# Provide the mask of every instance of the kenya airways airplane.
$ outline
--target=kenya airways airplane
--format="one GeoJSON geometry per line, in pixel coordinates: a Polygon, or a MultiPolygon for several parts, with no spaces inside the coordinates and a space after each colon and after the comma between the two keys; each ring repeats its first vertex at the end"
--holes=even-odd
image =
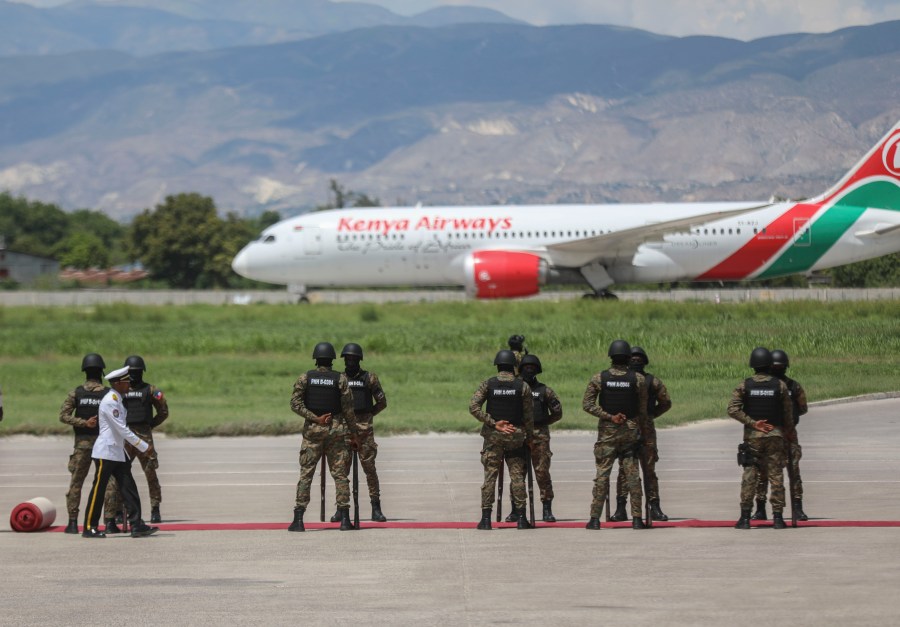
{"type": "Polygon", "coordinates": [[[235,257],[231,266],[240,275],[260,281],[287,285],[303,297],[308,286],[464,286],[469,295],[479,298],[525,297],[536,294],[546,282],[585,282],[597,297],[612,297],[606,289],[615,283],[651,283],[681,281],[724,281],[763,279],[824,269],[900,251],[900,122],[837,184],[816,199],[799,202],[776,202],[450,207],[364,208],[321,211],[290,218],[270,226],[235,257]]]}

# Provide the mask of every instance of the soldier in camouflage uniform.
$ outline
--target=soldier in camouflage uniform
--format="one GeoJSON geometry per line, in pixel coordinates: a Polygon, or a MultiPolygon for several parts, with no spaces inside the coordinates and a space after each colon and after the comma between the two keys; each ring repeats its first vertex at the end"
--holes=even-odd
{"type": "Polygon", "coordinates": [[[628,368],[632,347],[624,340],[617,340],[611,343],[608,353],[612,363],[610,368],[592,377],[584,393],[582,406],[585,411],[598,418],[598,439],[594,447],[596,470],[590,516],[586,529],[600,530],[600,519],[609,488],[609,479],[613,465],[618,457],[631,498],[632,529],[645,529],[642,519],[642,492],[637,460],[637,453],[642,431],[646,429],[648,397],[645,379],[643,375],[628,368]]]}
{"type": "MultiPolygon", "coordinates": [[[[654,420],[669,410],[673,406],[667,390],[661,379],[644,371],[649,362],[649,358],[642,347],[632,346],[629,368],[644,375],[648,392],[648,404],[647,411],[648,419],[642,432],[639,460],[644,479],[644,487],[651,510],[652,520],[667,521],[668,517],[661,511],[658,475],[655,471],[655,466],[659,459],[655,424],[654,420]]],[[[623,521],[627,519],[625,507],[627,500],[625,493],[625,477],[620,466],[617,482],[617,508],[610,520],[623,521]]]]}
{"type": "Polygon", "coordinates": [[[151,523],[161,523],[160,507],[161,499],[161,488],[156,471],[159,465],[157,451],[152,435],[152,430],[164,422],[169,417],[169,410],[162,390],[143,380],[143,374],[146,370],[144,359],[136,354],[127,358],[124,365],[129,368],[130,389],[125,395],[123,401],[127,411],[127,425],[138,437],[152,445],[146,453],[137,452],[137,456],[147,479],[151,503],[151,523]]]}
{"type": "Polygon", "coordinates": [[[531,458],[533,463],[535,479],[538,484],[543,507],[542,520],[546,522],[556,522],[551,506],[554,495],[550,471],[552,452],[550,448],[550,426],[563,418],[563,411],[559,397],[552,388],[537,380],[536,376],[542,372],[542,364],[537,356],[530,354],[523,357],[520,366],[522,377],[531,389],[533,405],[534,439],[531,449],[531,458]]]}
{"type": "Polygon", "coordinates": [[[481,434],[484,440],[481,458],[484,469],[484,482],[482,488],[482,518],[476,528],[484,530],[491,530],[491,515],[498,475],[505,458],[512,485],[511,489],[517,515],[517,529],[527,529],[531,527],[526,517],[525,458],[524,446],[531,446],[534,434],[532,397],[529,385],[521,379],[516,378],[513,372],[516,364],[515,356],[511,350],[500,350],[493,361],[499,371],[497,375],[482,382],[474,394],[469,405],[469,412],[483,424],[481,434]]]}
{"type": "Polygon", "coordinates": [[[520,365],[523,357],[528,354],[528,349],[524,346],[525,336],[517,334],[510,337],[508,341],[508,345],[515,356],[516,362],[516,366],[514,370],[514,375],[519,376],[520,372],[520,365]]]}
{"type": "Polygon", "coordinates": [[[348,478],[351,462],[351,446],[356,446],[357,426],[353,405],[353,398],[346,376],[333,370],[332,365],[336,355],[333,345],[323,342],[316,345],[313,352],[316,368],[300,376],[295,383],[291,399],[291,410],[304,418],[303,437],[299,458],[300,466],[293,520],[287,530],[299,532],[305,531],[303,516],[310,499],[311,485],[318,462],[324,454],[335,483],[337,508],[340,513],[341,531],[355,529],[349,518],[350,488],[348,478]]]}
{"type": "MultiPolygon", "coordinates": [[[[354,400],[354,408],[357,424],[359,460],[366,477],[372,509],[372,520],[378,522],[386,522],[386,518],[381,510],[380,495],[380,487],[375,462],[377,454],[377,444],[374,438],[373,418],[387,407],[386,397],[377,375],[373,372],[361,370],[360,363],[364,357],[361,345],[354,343],[347,343],[342,350],[341,355],[345,362],[345,372],[354,400]]],[[[337,512],[331,517],[331,522],[339,522],[341,513],[337,512]]]]}
{"type": "MultiPolygon", "coordinates": [[[[85,374],[86,382],[68,394],[60,409],[59,418],[61,422],[72,426],[74,430],[74,449],[68,464],[68,469],[71,474],[70,486],[66,495],[66,499],[69,521],[64,533],[75,534],[79,533],[77,522],[83,483],[92,464],[92,449],[99,434],[98,413],[100,402],[109,390],[101,382],[105,364],[100,354],[92,353],[83,357],[81,369],[85,374]]],[[[105,492],[105,509],[108,517],[114,517],[117,510],[116,486],[108,486],[105,492]]]]}
{"type": "Polygon", "coordinates": [[[768,373],[772,363],[772,355],[766,348],[758,347],[752,351],[749,363],[756,373],[741,383],[733,392],[728,408],[728,415],[744,425],[744,441],[749,447],[749,455],[755,462],[745,463],[742,478],[740,502],[741,514],[734,528],[741,529],[750,529],[750,516],[759,470],[765,468],[772,491],[773,527],[780,530],[786,527],[782,514],[785,504],[785,492],[783,474],[785,463],[785,440],[796,441],[790,394],[786,384],[768,373]]]}
{"type": "MultiPolygon", "coordinates": [[[[789,366],[789,356],[782,350],[777,349],[772,351],[773,364],[770,370],[771,374],[786,384],[791,400],[795,429],[799,421],[799,417],[808,412],[808,404],[805,391],[797,381],[787,377],[786,370],[789,366]]],[[[802,456],[802,450],[798,440],[790,443],[790,457],[791,471],[788,476],[792,480],[791,491],[793,497],[792,508],[796,509],[799,520],[807,521],[808,517],[803,510],[802,503],[803,488],[799,467],[799,462],[802,456]]],[[[767,520],[765,508],[768,484],[768,476],[764,469],[759,469],[756,493],[756,504],[757,508],[751,519],[756,520],[767,520]]]]}

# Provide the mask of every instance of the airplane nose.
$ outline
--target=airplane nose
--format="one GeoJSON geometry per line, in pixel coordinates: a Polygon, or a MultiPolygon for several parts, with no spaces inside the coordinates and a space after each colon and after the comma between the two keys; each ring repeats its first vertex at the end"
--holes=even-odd
{"type": "Polygon", "coordinates": [[[231,265],[235,273],[247,278],[247,272],[249,268],[249,260],[246,248],[240,251],[234,258],[231,265]]]}

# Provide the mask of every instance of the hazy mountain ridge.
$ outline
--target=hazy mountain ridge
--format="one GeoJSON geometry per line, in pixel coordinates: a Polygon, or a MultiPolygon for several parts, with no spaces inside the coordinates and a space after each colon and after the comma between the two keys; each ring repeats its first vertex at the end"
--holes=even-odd
{"type": "Polygon", "coordinates": [[[253,213],[269,207],[288,213],[326,200],[328,178],[386,201],[437,203],[632,201],[753,198],[810,195],[831,184],[899,117],[900,21],[818,35],[790,35],[747,42],[709,37],[677,38],[606,26],[534,27],[511,25],[473,25],[436,28],[378,27],[282,44],[138,58],[103,52],[0,60],[0,187],[71,207],[89,206],[127,217],[179,190],[211,194],[223,208],[253,213]]]}

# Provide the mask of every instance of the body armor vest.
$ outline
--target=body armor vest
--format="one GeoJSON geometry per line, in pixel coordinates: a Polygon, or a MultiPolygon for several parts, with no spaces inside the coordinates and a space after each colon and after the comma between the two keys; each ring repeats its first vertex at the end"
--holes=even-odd
{"type": "Polygon", "coordinates": [[[635,372],[630,370],[622,375],[614,375],[608,370],[601,372],[601,390],[598,400],[604,411],[614,415],[620,413],[624,414],[628,419],[636,419],[639,413],[638,404],[637,377],[635,372]]]}
{"type": "Polygon", "coordinates": [[[546,385],[539,382],[535,379],[533,383],[529,384],[531,388],[533,404],[533,418],[535,428],[545,426],[549,420],[549,409],[546,400],[546,385]]]}
{"type": "Polygon", "coordinates": [[[647,408],[648,418],[652,420],[655,415],[655,412],[658,405],[658,400],[655,392],[653,388],[653,384],[656,378],[652,374],[646,373],[641,373],[644,375],[648,396],[647,408]]]}
{"type": "MultiPolygon", "coordinates": [[[[81,386],[75,389],[75,417],[87,420],[94,416],[98,416],[100,402],[110,389],[105,387],[101,390],[94,391],[90,391],[81,386]]],[[[74,430],[77,435],[84,435],[95,436],[99,435],[99,422],[94,428],[75,426],[74,430]]]]}
{"type": "Polygon", "coordinates": [[[504,381],[494,376],[488,382],[486,411],[495,421],[506,420],[518,427],[524,426],[522,403],[524,383],[521,379],[515,379],[511,381],[504,381]]]}
{"type": "Polygon", "coordinates": [[[143,382],[138,387],[130,389],[124,396],[123,403],[127,411],[126,420],[126,424],[150,423],[152,417],[151,388],[150,384],[143,382]]]}
{"type": "Polygon", "coordinates": [[[348,379],[348,384],[353,396],[353,404],[355,413],[360,414],[371,413],[374,401],[372,393],[369,385],[369,372],[361,370],[353,377],[344,372],[348,379]]]}
{"type": "Polygon", "coordinates": [[[798,399],[799,393],[799,384],[794,380],[786,376],[783,378],[779,378],[786,384],[791,399],[794,422],[795,426],[799,423],[800,413],[800,408],[798,399]]]}
{"type": "Polygon", "coordinates": [[[776,427],[784,427],[784,421],[781,389],[781,383],[775,376],[763,381],[755,381],[752,377],[745,380],[744,385],[743,410],[746,414],[755,420],[764,420],[776,427]]]}
{"type": "Polygon", "coordinates": [[[328,371],[311,370],[307,372],[307,387],[304,401],[307,409],[319,416],[330,413],[338,415],[342,412],[341,401],[341,395],[339,385],[340,373],[332,370],[328,371]]]}

